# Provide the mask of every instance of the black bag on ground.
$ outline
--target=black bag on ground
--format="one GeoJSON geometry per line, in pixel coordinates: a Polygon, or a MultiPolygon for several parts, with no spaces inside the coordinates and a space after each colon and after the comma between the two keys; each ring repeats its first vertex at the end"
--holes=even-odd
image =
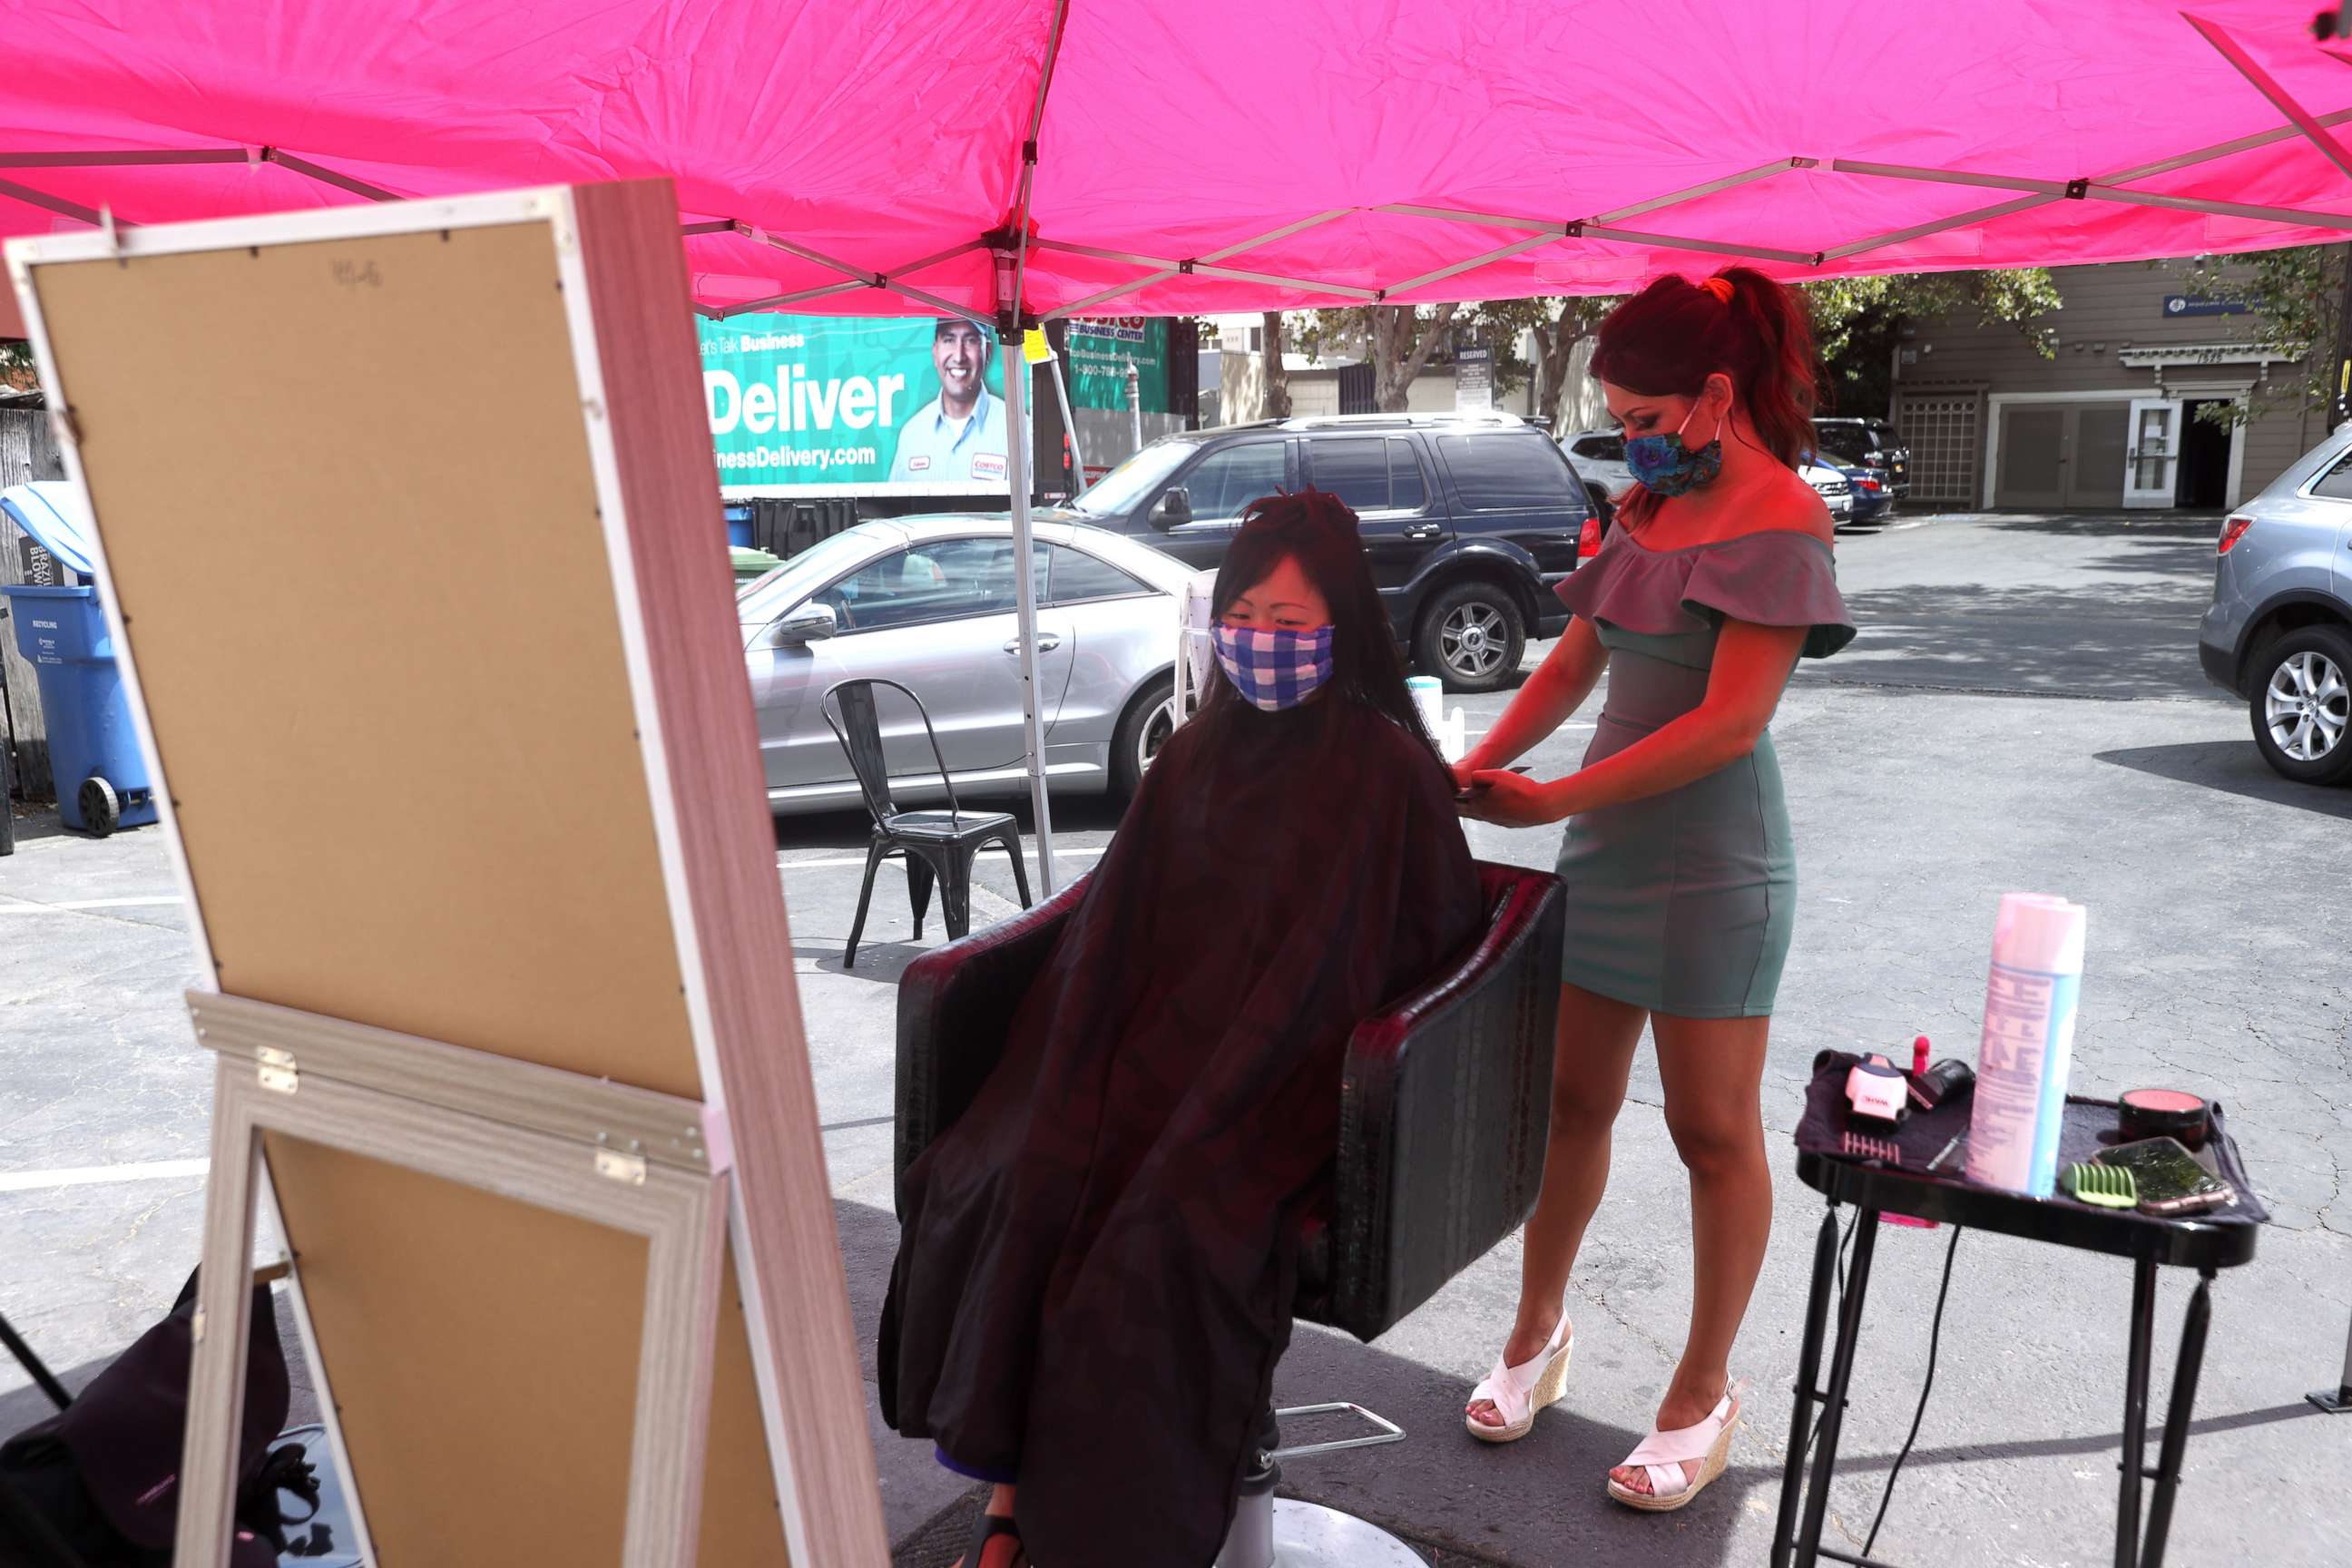
{"type": "MultiPolygon", "coordinates": [[[[197,1280],[192,1274],[169,1315],[137,1340],[60,1414],[0,1443],[0,1568],[169,1568],[176,1522],[179,1471],[185,1423],[197,1280]]],[[[268,1568],[284,1546],[280,1489],[317,1500],[318,1489],[298,1444],[270,1449],[289,1412],[289,1378],[268,1288],[255,1286],[251,1317],[232,1568],[268,1568]]]]}

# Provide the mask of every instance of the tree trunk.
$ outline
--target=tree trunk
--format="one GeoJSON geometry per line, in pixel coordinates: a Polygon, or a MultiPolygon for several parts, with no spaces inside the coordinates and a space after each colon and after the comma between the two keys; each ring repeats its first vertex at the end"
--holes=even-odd
{"type": "Polygon", "coordinates": [[[1398,414],[1409,408],[1411,386],[1443,341],[1459,306],[1452,303],[1439,306],[1433,319],[1419,322],[1415,307],[1371,307],[1371,334],[1380,411],[1398,414]]]}
{"type": "Polygon", "coordinates": [[[1279,311],[1264,312],[1262,334],[1264,347],[1262,417],[1272,419],[1288,418],[1293,412],[1285,358],[1282,316],[1279,311]]]}
{"type": "Polygon", "coordinates": [[[1591,335],[1591,327],[1577,325],[1567,314],[1558,321],[1534,328],[1538,351],[1537,366],[1538,414],[1555,436],[1569,434],[1559,427],[1567,372],[1578,346],[1591,335]]]}

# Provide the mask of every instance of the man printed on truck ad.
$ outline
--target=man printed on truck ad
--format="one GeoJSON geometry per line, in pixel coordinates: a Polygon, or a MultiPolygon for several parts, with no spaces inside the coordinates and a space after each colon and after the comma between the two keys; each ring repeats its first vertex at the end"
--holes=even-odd
{"type": "Polygon", "coordinates": [[[949,318],[937,323],[931,353],[938,379],[939,395],[914,414],[901,429],[889,479],[894,482],[970,481],[973,488],[992,488],[1007,484],[1005,422],[1003,401],[990,393],[982,378],[994,356],[980,328],[968,321],[949,318]]]}

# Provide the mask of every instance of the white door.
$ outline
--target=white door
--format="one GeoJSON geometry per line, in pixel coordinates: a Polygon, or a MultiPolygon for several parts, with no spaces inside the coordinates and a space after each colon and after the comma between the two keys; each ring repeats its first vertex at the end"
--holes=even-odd
{"type": "Polygon", "coordinates": [[[2136,399],[2130,404],[2123,504],[2127,509],[2158,509],[2176,505],[2183,404],[2180,399],[2136,399]]]}

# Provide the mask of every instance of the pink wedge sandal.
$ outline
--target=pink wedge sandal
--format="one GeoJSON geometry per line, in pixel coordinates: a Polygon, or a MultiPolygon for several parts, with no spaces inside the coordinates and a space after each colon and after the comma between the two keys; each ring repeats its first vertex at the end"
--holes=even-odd
{"type": "Polygon", "coordinates": [[[1706,1418],[1695,1426],[1671,1431],[1653,1430],[1623,1463],[1645,1468],[1653,1490],[1644,1494],[1622,1486],[1612,1476],[1607,1482],[1608,1494],[1622,1504],[1644,1511],[1674,1511],[1685,1506],[1724,1470],[1734,1435],[1741,1424],[1748,1382],[1737,1379],[1706,1418]],[[1684,1463],[1697,1463],[1697,1473],[1685,1479],[1684,1463]]]}
{"type": "Polygon", "coordinates": [[[1482,1441],[1498,1444],[1515,1441],[1528,1434],[1538,1411],[1559,1399],[1563,1392],[1573,1343],[1571,1326],[1564,1316],[1543,1352],[1532,1360],[1517,1367],[1505,1366],[1499,1356],[1494,1371],[1471,1392],[1470,1402],[1492,1401],[1504,1424],[1491,1426],[1465,1411],[1465,1425],[1469,1434],[1482,1441]]]}

